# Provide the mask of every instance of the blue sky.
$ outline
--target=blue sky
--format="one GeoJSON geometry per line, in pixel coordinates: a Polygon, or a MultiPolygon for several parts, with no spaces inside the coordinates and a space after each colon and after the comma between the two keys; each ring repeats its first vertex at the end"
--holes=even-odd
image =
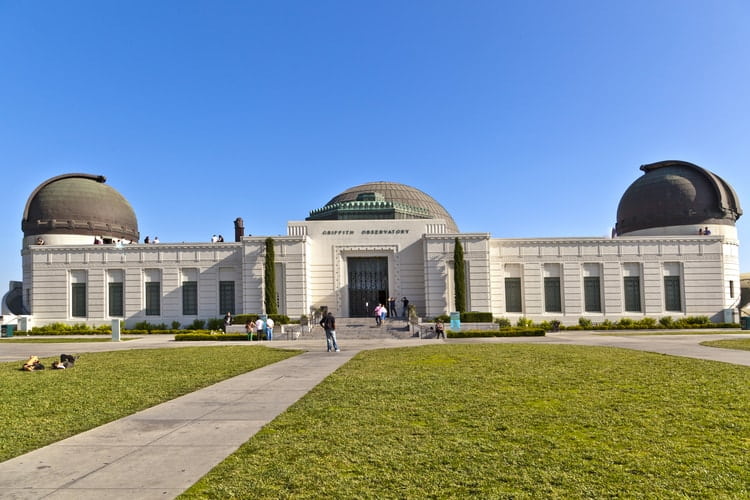
{"type": "MultiPolygon", "coordinates": [[[[464,232],[488,232],[497,237],[602,236],[609,234],[621,195],[640,174],[639,165],[670,159],[690,161],[717,173],[733,185],[748,210],[750,150],[750,3],[744,0],[512,1],[388,1],[164,1],[0,0],[0,151],[2,197],[0,283],[21,279],[21,218],[27,198],[36,186],[52,176],[72,172],[101,174],[130,201],[138,217],[140,233],[168,241],[208,241],[213,234],[233,235],[233,219],[243,217],[247,234],[284,235],[288,220],[301,220],[347,187],[383,179],[417,187],[440,200],[464,232]]],[[[750,212],[737,222],[741,238],[750,238],[750,212]]],[[[750,272],[750,251],[741,247],[741,270],[750,272]]]]}

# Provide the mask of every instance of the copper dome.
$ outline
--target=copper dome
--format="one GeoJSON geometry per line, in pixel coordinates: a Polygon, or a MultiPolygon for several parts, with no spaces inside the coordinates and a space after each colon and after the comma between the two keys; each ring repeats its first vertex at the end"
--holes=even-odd
{"type": "Polygon", "coordinates": [[[28,199],[23,215],[22,228],[25,237],[48,234],[88,235],[93,236],[100,235],[105,237],[138,241],[139,236],[137,220],[131,205],[118,191],[105,184],[106,177],[79,173],[61,175],[50,179],[38,186],[28,199]]]}
{"type": "Polygon", "coordinates": [[[691,225],[735,225],[735,221],[742,215],[738,197],[730,185],[714,173],[688,162],[671,160],[644,165],[639,168],[645,173],[631,184],[622,197],[618,206],[616,230],[619,235],[650,228],[691,225]]]}

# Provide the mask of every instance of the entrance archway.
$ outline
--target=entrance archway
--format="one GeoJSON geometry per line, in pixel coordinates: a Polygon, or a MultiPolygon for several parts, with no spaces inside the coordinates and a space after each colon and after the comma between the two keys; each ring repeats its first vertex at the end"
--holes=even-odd
{"type": "Polygon", "coordinates": [[[349,257],[347,261],[348,275],[349,317],[366,317],[371,315],[378,303],[386,305],[388,296],[388,257],[349,257]]]}

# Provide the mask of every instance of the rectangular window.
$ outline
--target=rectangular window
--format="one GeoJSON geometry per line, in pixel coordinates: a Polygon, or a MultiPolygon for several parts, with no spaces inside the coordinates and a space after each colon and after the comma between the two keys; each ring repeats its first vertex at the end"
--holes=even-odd
{"type": "Polygon", "coordinates": [[[87,313],[86,308],[86,283],[71,283],[71,309],[73,317],[86,317],[87,313]]]}
{"type": "Polygon", "coordinates": [[[108,285],[108,309],[110,317],[124,317],[124,309],[123,304],[124,300],[123,293],[123,282],[110,282],[108,285]]]}
{"type": "Polygon", "coordinates": [[[600,276],[591,276],[589,277],[584,277],[584,289],[585,311],[588,312],[602,312],[601,303],[600,276]]]}
{"type": "Polygon", "coordinates": [[[624,279],[625,309],[625,310],[631,312],[641,312],[640,276],[626,276],[624,279]]]}
{"type": "Polygon", "coordinates": [[[182,311],[183,315],[198,315],[198,298],[197,281],[183,281],[182,286],[182,311]]]}
{"type": "Polygon", "coordinates": [[[506,312],[522,312],[521,280],[521,278],[505,278],[505,288],[506,312]]]}
{"type": "Polygon", "coordinates": [[[729,284],[730,298],[734,298],[735,294],[734,285],[734,281],[730,279],[729,284]]]}
{"type": "Polygon", "coordinates": [[[145,283],[145,295],[146,315],[151,316],[160,316],[160,282],[155,281],[145,283]]]}
{"type": "Polygon", "coordinates": [[[545,306],[545,312],[562,312],[561,300],[560,277],[545,277],[544,280],[545,306]]]}
{"type": "Polygon", "coordinates": [[[668,311],[681,311],[681,301],[680,278],[679,276],[664,276],[665,302],[665,309],[668,311]]]}
{"type": "Polygon", "coordinates": [[[219,313],[224,314],[228,312],[235,314],[235,285],[234,281],[220,281],[219,286],[219,306],[220,310],[219,313]]]}

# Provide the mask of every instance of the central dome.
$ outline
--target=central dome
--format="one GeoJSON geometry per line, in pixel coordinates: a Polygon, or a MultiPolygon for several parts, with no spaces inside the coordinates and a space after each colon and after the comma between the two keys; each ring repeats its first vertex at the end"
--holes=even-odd
{"type": "Polygon", "coordinates": [[[350,188],[332,198],[324,207],[311,211],[306,220],[359,220],[382,219],[444,219],[449,233],[458,233],[457,225],[445,208],[432,197],[420,190],[403,184],[379,181],[367,183],[350,188]]]}

